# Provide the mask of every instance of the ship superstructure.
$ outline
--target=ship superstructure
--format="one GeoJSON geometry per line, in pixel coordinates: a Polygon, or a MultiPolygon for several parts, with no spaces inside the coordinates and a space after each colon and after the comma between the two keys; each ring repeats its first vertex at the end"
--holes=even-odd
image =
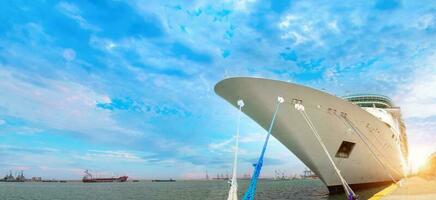
{"type": "Polygon", "coordinates": [[[285,101],[278,112],[272,135],[291,151],[312,171],[325,183],[331,192],[341,190],[341,180],[338,176],[331,162],[326,155],[326,150],[344,178],[351,187],[370,186],[395,181],[405,176],[408,171],[407,159],[408,151],[404,124],[401,119],[401,113],[399,108],[394,106],[390,98],[380,95],[352,95],[342,98],[311,88],[286,82],[257,78],[238,77],[222,80],[215,87],[215,92],[237,108],[236,102],[241,99],[246,103],[243,112],[265,129],[269,126],[278,96],[283,97],[285,101]],[[327,149],[322,149],[319,142],[312,132],[315,128],[327,149]],[[303,105],[304,111],[311,120],[312,125],[308,124],[300,112],[303,105]]]}
{"type": "Polygon", "coordinates": [[[391,136],[400,147],[403,155],[404,162],[408,164],[408,142],[406,133],[406,129],[403,119],[402,121],[401,111],[399,107],[395,107],[392,101],[389,97],[383,95],[371,94],[357,94],[353,95],[349,95],[342,97],[352,103],[360,107],[364,110],[376,117],[383,122],[390,128],[392,132],[392,136],[391,136]]]}

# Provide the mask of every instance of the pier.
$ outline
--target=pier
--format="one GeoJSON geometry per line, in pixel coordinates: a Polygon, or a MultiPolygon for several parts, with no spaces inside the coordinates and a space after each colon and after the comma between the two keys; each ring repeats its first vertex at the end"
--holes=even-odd
{"type": "Polygon", "coordinates": [[[415,177],[406,178],[402,180],[396,184],[393,184],[381,191],[375,194],[370,200],[401,200],[406,199],[423,200],[427,200],[436,199],[436,177],[431,178],[419,176],[413,176],[415,177]]]}

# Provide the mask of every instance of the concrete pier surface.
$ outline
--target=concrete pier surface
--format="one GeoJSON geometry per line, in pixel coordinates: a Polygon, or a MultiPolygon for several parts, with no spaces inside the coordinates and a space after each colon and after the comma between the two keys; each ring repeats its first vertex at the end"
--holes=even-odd
{"type": "Polygon", "coordinates": [[[429,200],[436,200],[436,177],[431,177],[433,178],[427,177],[416,176],[412,177],[403,179],[399,182],[397,184],[393,184],[373,196],[370,200],[429,200]]]}

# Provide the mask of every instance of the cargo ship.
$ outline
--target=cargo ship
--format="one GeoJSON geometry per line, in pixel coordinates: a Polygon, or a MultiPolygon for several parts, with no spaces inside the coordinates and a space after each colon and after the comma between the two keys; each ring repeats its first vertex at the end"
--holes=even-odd
{"type": "Polygon", "coordinates": [[[126,182],[128,178],[128,176],[115,177],[107,178],[93,178],[91,172],[90,174],[88,170],[84,171],[85,175],[82,180],[85,183],[91,183],[108,182],[126,182]]]}
{"type": "Polygon", "coordinates": [[[172,179],[156,179],[152,180],[152,182],[176,182],[176,180],[172,179]]]}

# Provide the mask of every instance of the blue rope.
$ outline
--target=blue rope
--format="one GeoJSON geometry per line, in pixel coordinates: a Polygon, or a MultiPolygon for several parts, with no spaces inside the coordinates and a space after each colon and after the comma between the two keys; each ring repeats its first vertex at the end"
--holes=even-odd
{"type": "Polygon", "coordinates": [[[263,164],[263,160],[266,149],[269,139],[275,120],[276,116],[280,106],[281,102],[278,102],[276,109],[271,122],[267,136],[264,143],[262,151],[258,160],[256,164],[255,165],[255,169],[249,186],[243,198],[243,200],[254,200],[255,195],[256,191],[256,187],[257,183],[263,164]]]}

